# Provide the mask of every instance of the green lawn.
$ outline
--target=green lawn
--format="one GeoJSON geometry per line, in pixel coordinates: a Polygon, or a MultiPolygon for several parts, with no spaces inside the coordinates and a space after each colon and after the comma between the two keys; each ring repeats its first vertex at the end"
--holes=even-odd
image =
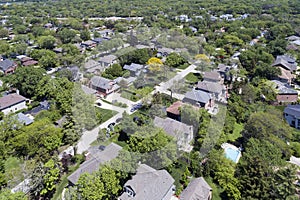
{"type": "Polygon", "coordinates": [[[114,134],[114,135],[105,141],[104,142],[100,142],[96,140],[90,144],[92,145],[90,146],[98,146],[102,145],[107,146],[111,143],[113,142],[117,144],[122,147],[125,147],[126,146],[126,142],[122,141],[118,141],[119,134],[114,134]]]}
{"type": "Polygon", "coordinates": [[[97,107],[96,108],[96,112],[100,112],[102,117],[100,124],[101,123],[102,123],[106,121],[112,117],[117,114],[117,111],[110,110],[97,107]]]}

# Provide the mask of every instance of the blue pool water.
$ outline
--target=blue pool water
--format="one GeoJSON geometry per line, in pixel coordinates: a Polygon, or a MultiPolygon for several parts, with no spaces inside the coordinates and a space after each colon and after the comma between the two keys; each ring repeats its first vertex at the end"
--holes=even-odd
{"type": "Polygon", "coordinates": [[[241,152],[238,150],[237,150],[230,148],[226,148],[225,151],[226,158],[230,159],[231,160],[236,163],[238,162],[239,156],[241,152]]]}

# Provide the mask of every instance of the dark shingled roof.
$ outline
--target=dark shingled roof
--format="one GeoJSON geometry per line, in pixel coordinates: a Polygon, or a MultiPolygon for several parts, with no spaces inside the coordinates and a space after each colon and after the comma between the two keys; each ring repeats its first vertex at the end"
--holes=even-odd
{"type": "Polygon", "coordinates": [[[212,189],[207,183],[204,179],[203,177],[199,177],[192,180],[187,187],[181,194],[180,196],[180,200],[208,200],[210,195],[210,193],[212,190],[212,189]]]}
{"type": "Polygon", "coordinates": [[[272,66],[276,66],[280,65],[287,69],[291,71],[295,71],[297,68],[297,64],[294,58],[291,57],[287,55],[280,55],[282,56],[277,56],[276,60],[275,61],[272,66]]]}
{"type": "Polygon", "coordinates": [[[113,86],[113,84],[111,80],[101,77],[97,76],[93,76],[95,77],[92,77],[91,82],[92,85],[98,87],[98,88],[107,89],[111,89],[113,86]]]}
{"type": "Polygon", "coordinates": [[[216,71],[213,71],[209,72],[205,72],[203,76],[203,79],[205,80],[209,79],[207,80],[220,81],[221,79],[221,78],[220,74],[216,71]]]}
{"type": "Polygon", "coordinates": [[[119,151],[123,148],[118,145],[114,143],[112,143],[106,147],[103,151],[99,151],[97,154],[93,155],[92,154],[92,158],[88,160],[81,164],[79,168],[68,177],[68,179],[72,184],[76,184],[81,174],[86,173],[91,173],[99,169],[100,164],[102,164],[104,163],[112,160],[118,156],[119,152],[119,151]]]}
{"type": "Polygon", "coordinates": [[[165,170],[156,170],[144,164],[141,164],[137,170],[137,174],[133,176],[131,180],[127,181],[124,186],[127,187],[125,186],[132,188],[136,194],[132,197],[128,196],[126,192],[125,192],[117,199],[124,200],[160,200],[164,199],[164,198],[173,185],[174,181],[173,177],[165,170]]]}
{"type": "Polygon", "coordinates": [[[197,87],[197,89],[202,90],[208,92],[217,93],[223,93],[221,92],[226,89],[225,88],[224,86],[220,84],[215,82],[203,81],[202,82],[198,82],[197,87]]]}
{"type": "Polygon", "coordinates": [[[22,102],[26,100],[26,98],[22,96],[15,93],[14,94],[10,94],[6,96],[0,98],[0,110],[2,110],[11,106],[22,102]]]}
{"type": "Polygon", "coordinates": [[[194,90],[187,92],[185,95],[184,99],[189,99],[193,100],[197,102],[206,103],[208,103],[211,98],[210,94],[206,92],[199,90],[194,90]]]}
{"type": "Polygon", "coordinates": [[[11,67],[15,65],[15,62],[8,59],[1,61],[0,64],[0,69],[3,71],[5,71],[11,67]]]}
{"type": "Polygon", "coordinates": [[[287,105],[289,106],[285,107],[284,112],[285,113],[293,116],[299,119],[300,119],[300,106],[299,104],[297,105],[287,105]]]}

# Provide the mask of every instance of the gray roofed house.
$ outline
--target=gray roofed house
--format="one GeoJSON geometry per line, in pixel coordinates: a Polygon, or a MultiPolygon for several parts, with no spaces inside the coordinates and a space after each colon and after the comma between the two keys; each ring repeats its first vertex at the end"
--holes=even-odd
{"type": "Polygon", "coordinates": [[[92,156],[90,159],[81,164],[79,168],[68,177],[68,180],[71,185],[75,185],[80,177],[81,174],[86,173],[91,173],[99,169],[100,165],[112,160],[118,156],[119,152],[119,151],[123,148],[118,145],[114,143],[112,143],[106,147],[103,151],[100,151],[92,156]]]}
{"type": "Polygon", "coordinates": [[[114,55],[106,55],[108,56],[101,57],[98,61],[103,67],[107,67],[113,64],[117,63],[117,57],[114,55]]]}
{"type": "Polygon", "coordinates": [[[13,61],[8,59],[4,59],[6,60],[0,61],[0,71],[5,74],[13,73],[17,67],[17,66],[16,62],[13,61]]]}
{"type": "Polygon", "coordinates": [[[144,68],[144,66],[139,64],[131,63],[130,65],[126,65],[126,63],[123,67],[123,69],[131,71],[130,72],[131,76],[138,76],[143,68],[144,68]]]}
{"type": "Polygon", "coordinates": [[[208,184],[203,177],[199,177],[192,180],[188,185],[182,192],[180,196],[180,200],[211,200],[212,198],[212,189],[208,184]]]}
{"type": "Polygon", "coordinates": [[[207,92],[212,93],[214,94],[216,98],[218,98],[225,95],[226,88],[225,87],[225,86],[217,82],[213,82],[203,81],[201,82],[199,81],[196,87],[197,90],[201,90],[207,92]]]}
{"type": "Polygon", "coordinates": [[[17,116],[17,120],[22,124],[26,125],[26,126],[31,124],[35,121],[24,114],[22,113],[18,113],[17,116]]]}
{"type": "Polygon", "coordinates": [[[180,150],[184,151],[189,152],[191,151],[193,147],[190,144],[193,139],[193,126],[189,125],[183,123],[170,118],[165,118],[165,119],[155,116],[154,120],[153,122],[155,126],[163,129],[167,134],[172,136],[172,137],[176,138],[179,149],[180,150]]]}
{"type": "Polygon", "coordinates": [[[220,75],[217,71],[213,71],[209,72],[205,72],[203,76],[203,78],[205,81],[216,82],[220,82],[222,79],[220,75]]]}
{"type": "Polygon", "coordinates": [[[97,43],[91,40],[87,40],[89,41],[85,41],[81,43],[81,46],[86,48],[91,49],[95,47],[96,47],[97,43]]]}
{"type": "Polygon", "coordinates": [[[173,196],[175,189],[174,183],[175,181],[171,175],[165,170],[156,170],[142,163],[137,170],[137,173],[133,176],[131,180],[127,181],[124,186],[124,191],[122,195],[117,200],[169,200],[173,196]]]}
{"type": "Polygon", "coordinates": [[[109,94],[115,91],[120,88],[114,81],[98,76],[93,76],[95,77],[92,77],[89,84],[91,88],[97,91],[97,92],[102,94],[105,95],[109,94]]]}
{"type": "Polygon", "coordinates": [[[193,90],[186,93],[185,96],[182,101],[185,103],[190,103],[190,104],[206,108],[212,107],[212,98],[210,94],[206,92],[199,90],[193,90]]]}
{"type": "Polygon", "coordinates": [[[158,57],[167,56],[172,53],[174,52],[174,50],[170,48],[166,48],[164,47],[162,48],[158,48],[157,51],[157,55],[158,57]]]}
{"type": "Polygon", "coordinates": [[[105,67],[100,64],[100,63],[94,60],[90,59],[88,61],[84,63],[84,67],[88,73],[95,73],[96,71],[101,72],[103,72],[105,69],[105,67]]]}
{"type": "Polygon", "coordinates": [[[295,128],[300,129],[300,105],[298,104],[296,105],[287,105],[289,106],[285,107],[284,112],[284,116],[286,120],[289,125],[295,128]]]}
{"type": "Polygon", "coordinates": [[[297,68],[297,64],[295,59],[287,55],[280,55],[279,57],[278,55],[275,61],[272,65],[273,66],[279,66],[284,68],[292,72],[294,72],[297,68]]]}

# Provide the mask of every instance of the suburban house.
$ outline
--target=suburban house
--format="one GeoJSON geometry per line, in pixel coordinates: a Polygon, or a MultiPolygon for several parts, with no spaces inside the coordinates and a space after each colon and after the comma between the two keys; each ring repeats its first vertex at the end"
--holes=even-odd
{"type": "Polygon", "coordinates": [[[117,62],[117,57],[113,55],[109,55],[102,57],[97,61],[104,67],[108,67],[113,64],[116,64],[117,62]]]}
{"type": "Polygon", "coordinates": [[[115,91],[120,88],[114,81],[98,76],[95,76],[91,78],[89,85],[91,88],[95,90],[100,94],[104,96],[105,96],[115,91]]]}
{"type": "Polygon", "coordinates": [[[212,198],[212,189],[202,176],[197,178],[193,179],[188,185],[182,192],[179,199],[182,200],[211,200],[212,198]]]}
{"type": "Polygon", "coordinates": [[[135,175],[133,176],[131,180],[127,181],[124,186],[124,191],[122,195],[117,200],[170,200],[174,193],[175,189],[174,180],[172,176],[165,170],[156,170],[145,164],[140,164],[135,175]]]}
{"type": "Polygon", "coordinates": [[[7,114],[16,112],[20,110],[25,109],[27,108],[26,103],[26,98],[18,94],[14,93],[15,94],[11,94],[1,97],[0,100],[0,111],[4,113],[5,115],[7,114]]]}
{"type": "Polygon", "coordinates": [[[222,78],[220,74],[216,71],[213,71],[209,72],[205,72],[203,75],[203,80],[206,81],[213,82],[217,82],[221,83],[222,82],[222,78]]]}
{"type": "Polygon", "coordinates": [[[25,126],[32,124],[34,121],[32,117],[31,115],[31,117],[27,116],[28,114],[26,115],[22,113],[18,113],[17,116],[17,120],[23,125],[27,125],[25,126]]]}
{"type": "Polygon", "coordinates": [[[189,125],[183,123],[170,118],[165,118],[165,119],[155,116],[154,120],[153,122],[155,126],[161,128],[169,135],[175,138],[176,138],[178,147],[180,151],[181,150],[186,152],[190,152],[191,151],[193,147],[189,144],[192,142],[193,138],[193,126],[189,125]]]}
{"type": "Polygon", "coordinates": [[[178,121],[181,121],[180,107],[181,108],[183,104],[181,101],[176,101],[178,102],[175,102],[166,109],[167,115],[169,118],[174,119],[178,121]]]}
{"type": "Polygon", "coordinates": [[[4,59],[6,60],[0,61],[0,72],[4,73],[5,74],[9,74],[14,72],[17,67],[17,63],[8,59],[4,59]]]}
{"type": "Polygon", "coordinates": [[[287,105],[289,106],[285,107],[284,112],[284,116],[287,122],[290,126],[295,128],[300,129],[300,105],[298,104],[296,105],[287,105]]]}
{"type": "Polygon", "coordinates": [[[196,87],[196,90],[200,90],[211,94],[213,95],[215,99],[219,100],[219,99],[227,97],[226,96],[226,87],[218,82],[213,82],[203,81],[201,82],[199,81],[196,87]]]}
{"type": "Polygon", "coordinates": [[[97,43],[91,40],[88,40],[81,43],[81,45],[82,47],[88,49],[92,49],[96,47],[97,45],[97,43]]]}
{"type": "Polygon", "coordinates": [[[275,61],[272,65],[272,66],[279,67],[283,68],[290,71],[291,72],[293,72],[297,70],[297,64],[295,59],[290,56],[286,55],[280,55],[278,56],[277,56],[275,61]]]}
{"type": "Polygon", "coordinates": [[[130,71],[130,75],[133,77],[138,76],[140,73],[143,68],[144,70],[144,66],[139,64],[131,63],[130,65],[126,65],[126,63],[123,67],[123,69],[130,71]]]}
{"type": "Polygon", "coordinates": [[[104,71],[105,69],[105,67],[104,67],[98,62],[94,60],[90,59],[88,61],[84,63],[84,67],[86,70],[86,72],[90,73],[94,73],[99,72],[99,73],[104,71]]]}
{"type": "Polygon", "coordinates": [[[114,34],[113,30],[107,29],[103,29],[105,30],[96,31],[102,36],[100,37],[107,38],[108,38],[114,35],[114,34]]]}
{"type": "Polygon", "coordinates": [[[91,173],[98,170],[100,166],[100,165],[112,160],[118,156],[119,152],[119,151],[123,148],[118,145],[114,143],[112,143],[106,147],[103,151],[100,151],[90,157],[90,159],[81,164],[79,168],[68,177],[69,185],[75,185],[79,179],[81,174],[86,173],[91,173]]]}
{"type": "Polygon", "coordinates": [[[200,107],[204,107],[202,108],[208,109],[212,107],[213,107],[214,103],[212,98],[210,94],[206,92],[199,90],[193,90],[188,92],[187,92],[184,97],[182,101],[185,103],[187,103],[200,107]]]}
{"type": "Polygon", "coordinates": [[[18,60],[20,60],[22,66],[26,66],[37,65],[38,63],[39,62],[30,57],[23,55],[19,55],[21,56],[17,56],[18,60]]]}
{"type": "Polygon", "coordinates": [[[298,98],[298,92],[290,87],[289,85],[276,80],[273,80],[272,82],[274,85],[275,89],[277,96],[276,94],[276,99],[277,103],[288,103],[297,102],[298,98]]]}
{"type": "Polygon", "coordinates": [[[294,75],[291,73],[292,72],[281,67],[279,67],[279,68],[281,72],[276,79],[280,81],[281,82],[282,82],[286,83],[291,84],[293,79],[294,79],[294,75]]]}
{"type": "Polygon", "coordinates": [[[166,48],[164,47],[162,48],[158,48],[157,51],[157,57],[165,57],[174,52],[174,50],[170,48],[166,48]]]}

